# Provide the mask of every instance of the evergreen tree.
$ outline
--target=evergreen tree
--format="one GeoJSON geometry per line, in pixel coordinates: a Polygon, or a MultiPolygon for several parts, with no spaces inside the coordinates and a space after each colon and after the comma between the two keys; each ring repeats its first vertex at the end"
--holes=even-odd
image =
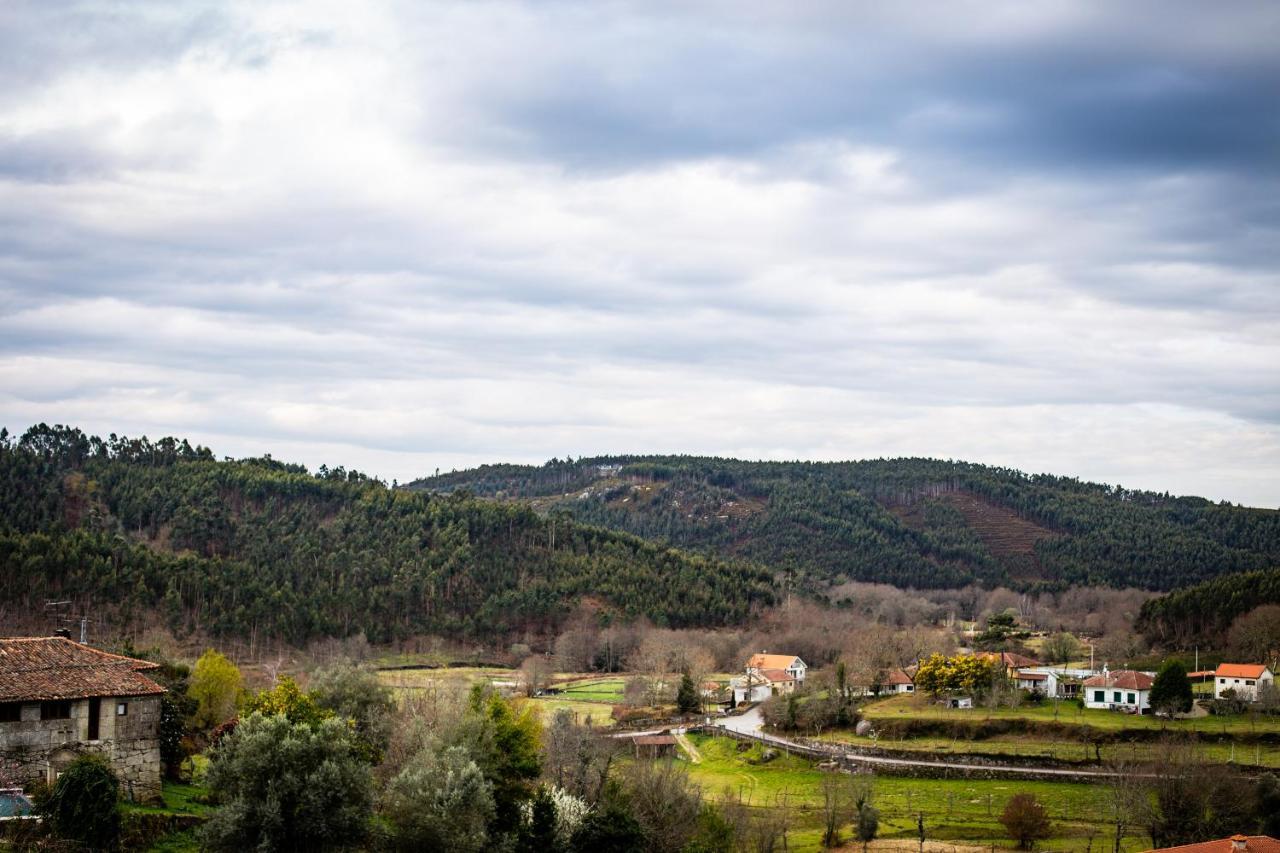
{"type": "Polygon", "coordinates": [[[678,712],[682,714],[696,714],[700,709],[701,704],[696,686],[689,671],[685,670],[682,675],[677,693],[676,702],[678,712]]]}
{"type": "Polygon", "coordinates": [[[1184,666],[1177,661],[1168,661],[1159,671],[1153,682],[1150,693],[1150,704],[1156,713],[1164,713],[1171,717],[1175,714],[1189,712],[1193,704],[1193,695],[1192,686],[1184,666]]]}

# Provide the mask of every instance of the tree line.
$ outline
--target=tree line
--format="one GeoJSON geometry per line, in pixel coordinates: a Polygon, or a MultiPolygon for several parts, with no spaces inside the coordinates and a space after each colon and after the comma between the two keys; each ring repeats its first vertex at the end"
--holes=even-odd
{"type": "Polygon", "coordinates": [[[735,624],[776,597],[769,573],[748,563],[685,553],[632,536],[596,528],[560,513],[542,518],[527,507],[457,495],[439,496],[394,489],[359,472],[324,468],[317,473],[269,458],[219,461],[210,450],[182,441],[91,437],[74,428],[39,425],[15,440],[0,430],[0,606],[39,612],[46,599],[73,599],[123,627],[159,617],[173,630],[279,638],[296,644],[318,637],[363,634],[375,643],[423,633],[490,637],[555,627],[576,601],[589,596],[604,603],[603,620],[646,618],[658,626],[735,624]]]}

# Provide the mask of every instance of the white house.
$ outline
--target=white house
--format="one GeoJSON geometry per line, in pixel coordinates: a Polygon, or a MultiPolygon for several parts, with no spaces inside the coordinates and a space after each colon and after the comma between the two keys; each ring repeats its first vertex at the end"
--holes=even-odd
{"type": "Polygon", "coordinates": [[[770,654],[763,652],[752,655],[746,665],[746,673],[751,674],[760,674],[767,670],[782,670],[788,673],[797,682],[804,682],[808,666],[797,656],[792,655],[770,654]]]}
{"type": "Polygon", "coordinates": [[[750,703],[763,701],[772,695],[772,686],[767,678],[759,674],[749,673],[744,676],[731,679],[730,686],[733,693],[734,704],[750,703]]]}
{"type": "Polygon", "coordinates": [[[1083,684],[1084,701],[1087,708],[1118,710],[1135,710],[1139,713],[1146,713],[1150,711],[1150,690],[1155,678],[1149,673],[1126,670],[1111,672],[1104,668],[1103,673],[1085,680],[1083,684]]]}
{"type": "Polygon", "coordinates": [[[1257,701],[1260,689],[1268,685],[1274,685],[1275,676],[1265,664],[1243,664],[1221,663],[1215,672],[1214,698],[1221,698],[1227,690],[1233,690],[1236,697],[1248,701],[1257,701]]]}
{"type": "Polygon", "coordinates": [[[1017,687],[1030,690],[1036,690],[1049,697],[1072,698],[1080,695],[1081,682],[1097,674],[1094,670],[1087,669],[1045,665],[1032,667],[1022,667],[1015,669],[1011,676],[1017,687]]]}
{"type": "Polygon", "coordinates": [[[893,669],[888,672],[884,680],[882,687],[882,692],[890,694],[897,693],[914,693],[914,683],[911,677],[903,669],[893,669]]]}
{"type": "Polygon", "coordinates": [[[1040,672],[1027,669],[1015,669],[1012,674],[1012,680],[1017,688],[1032,691],[1036,691],[1047,696],[1057,695],[1057,678],[1052,672],[1040,672]]]}

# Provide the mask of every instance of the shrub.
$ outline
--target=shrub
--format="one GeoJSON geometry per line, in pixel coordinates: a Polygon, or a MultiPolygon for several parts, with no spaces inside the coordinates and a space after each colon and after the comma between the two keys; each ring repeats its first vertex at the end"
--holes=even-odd
{"type": "Polygon", "coordinates": [[[40,810],[51,831],[58,837],[76,841],[90,848],[113,849],[119,839],[121,823],[118,805],[120,785],[105,759],[97,755],[86,754],[79,757],[64,771],[42,802],[40,810]]]}
{"type": "Polygon", "coordinates": [[[1037,841],[1050,836],[1050,822],[1046,811],[1042,804],[1031,794],[1018,794],[1010,798],[1001,816],[1000,821],[1012,839],[1018,842],[1020,849],[1031,849],[1037,841]]]}

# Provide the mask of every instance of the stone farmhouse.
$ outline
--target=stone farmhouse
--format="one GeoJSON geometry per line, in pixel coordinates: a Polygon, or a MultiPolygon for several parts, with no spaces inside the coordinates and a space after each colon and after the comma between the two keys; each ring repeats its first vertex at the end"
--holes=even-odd
{"type": "Polygon", "coordinates": [[[1226,691],[1233,690],[1236,698],[1247,701],[1258,701],[1259,691],[1268,685],[1274,685],[1275,677],[1269,668],[1263,664],[1245,664],[1221,663],[1214,674],[1214,698],[1222,698],[1226,691]]]}
{"type": "Polygon", "coordinates": [[[159,734],[160,698],[167,690],[142,673],[159,668],[158,664],[104,652],[60,636],[0,639],[0,774],[13,782],[52,781],[81,753],[92,752],[105,756],[120,779],[124,794],[140,801],[160,794],[161,766],[159,734]]]}

